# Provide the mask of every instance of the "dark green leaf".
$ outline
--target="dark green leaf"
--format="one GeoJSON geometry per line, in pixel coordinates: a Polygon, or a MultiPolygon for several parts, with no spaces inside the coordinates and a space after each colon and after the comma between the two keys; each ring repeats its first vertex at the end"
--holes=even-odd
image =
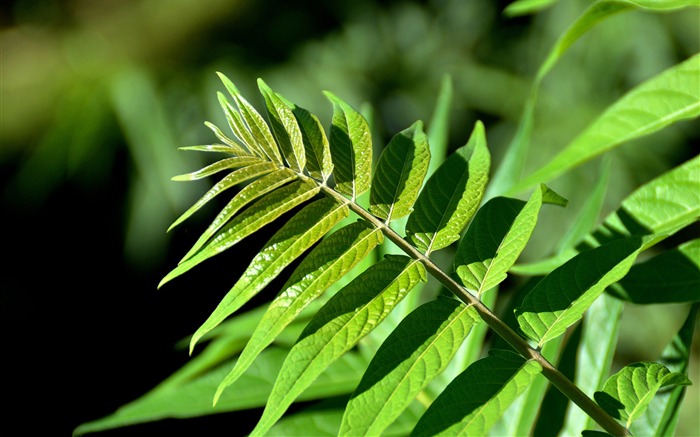
{"type": "Polygon", "coordinates": [[[491,350],[488,357],[475,362],[456,378],[431,405],[416,426],[411,435],[420,436],[440,436],[485,435],[514,399],[518,397],[532,381],[535,375],[541,372],[541,366],[535,361],[528,361],[518,354],[502,350],[491,350]]]}
{"type": "Polygon", "coordinates": [[[501,197],[493,198],[479,210],[459,246],[454,261],[454,270],[467,288],[473,290],[480,296],[486,291],[491,289],[507,278],[507,272],[515,262],[526,245],[536,225],[539,212],[544,201],[555,196],[546,194],[551,191],[542,184],[533,194],[527,203],[520,200],[501,197]]]}
{"type": "Polygon", "coordinates": [[[675,249],[664,252],[646,261],[633,266],[627,276],[621,280],[617,286],[611,287],[608,291],[617,298],[639,304],[671,303],[676,302],[700,302],[700,239],[695,239],[681,245],[675,249]]]}
{"type": "Polygon", "coordinates": [[[630,268],[641,248],[641,237],[630,237],[623,239],[619,239],[597,248],[582,252],[572,259],[546,276],[525,298],[521,307],[515,310],[521,330],[530,338],[536,341],[540,346],[565,332],[566,328],[577,322],[588,308],[603,291],[608,286],[620,280],[630,268]]]}

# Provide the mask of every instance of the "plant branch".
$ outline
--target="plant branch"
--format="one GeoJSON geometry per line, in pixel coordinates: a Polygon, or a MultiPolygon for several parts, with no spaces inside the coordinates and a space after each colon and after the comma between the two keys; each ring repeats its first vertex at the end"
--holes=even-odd
{"type": "Polygon", "coordinates": [[[593,419],[605,430],[615,436],[628,436],[632,433],[608,414],[594,401],[582,391],[543,356],[540,351],[530,346],[528,342],[502,321],[474,295],[475,291],[471,291],[464,287],[443,271],[427,256],[411,245],[390,227],[375,217],[359,205],[343,196],[327,186],[323,185],[322,190],[335,199],[348,205],[348,207],[362,218],[368,221],[381,230],[383,234],[412,258],[423,263],[427,271],[467,305],[472,305],[487,325],[497,334],[509,343],[515,350],[526,358],[534,360],[542,366],[542,374],[559,390],[593,419]]]}

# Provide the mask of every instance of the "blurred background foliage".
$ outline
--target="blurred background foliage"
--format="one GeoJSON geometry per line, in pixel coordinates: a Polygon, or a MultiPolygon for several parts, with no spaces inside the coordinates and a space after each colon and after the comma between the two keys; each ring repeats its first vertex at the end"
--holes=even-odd
{"type": "MultiPolygon", "coordinates": [[[[187,359],[170,349],[176,340],[193,332],[247,262],[230,258],[158,294],[154,287],[196,237],[209,216],[203,212],[172,234],[164,233],[171,222],[206,190],[208,181],[185,184],[171,182],[170,177],[197,169],[204,163],[201,155],[178,151],[177,147],[214,141],[203,120],[226,126],[214,93],[223,89],[214,72],[224,72],[256,106],[261,104],[254,79],[261,77],[274,89],[314,113],[328,126],[332,109],[320,91],[328,89],[369,115],[378,148],[418,118],[429,122],[441,82],[449,74],[454,88],[449,144],[451,150],[464,144],[476,120],[483,120],[496,166],[513,136],[535,72],[558,36],[591,2],[586,0],[556,0],[536,15],[510,16],[503,13],[508,1],[479,0],[389,1],[356,0],[288,2],[271,0],[14,0],[1,5],[0,155],[3,223],[10,243],[1,311],[3,327],[19,333],[6,349],[18,371],[44,370],[58,359],[71,368],[55,382],[36,382],[36,375],[26,376],[20,399],[35,399],[37,389],[68,390],[77,399],[54,425],[63,431],[105,414],[146,391],[187,359]],[[210,277],[226,276],[219,287],[192,286],[210,277]]],[[[533,170],[566,144],[603,109],[635,85],[700,51],[700,16],[695,8],[667,14],[625,12],[606,20],[576,43],[542,83],[527,169],[533,170]]],[[[613,151],[612,175],[604,215],[635,187],[698,153],[698,120],[682,123],[613,151]]],[[[625,314],[619,352],[623,361],[654,358],[684,319],[683,307],[630,308],[625,314]]],[[[571,201],[569,208],[544,216],[523,256],[526,261],[548,256],[585,200],[598,175],[599,161],[594,160],[550,184],[571,201]]],[[[686,410],[698,412],[698,390],[688,392],[686,410]]],[[[700,383],[696,361],[691,379],[700,383]]],[[[41,399],[58,401],[55,392],[41,399]]]]}

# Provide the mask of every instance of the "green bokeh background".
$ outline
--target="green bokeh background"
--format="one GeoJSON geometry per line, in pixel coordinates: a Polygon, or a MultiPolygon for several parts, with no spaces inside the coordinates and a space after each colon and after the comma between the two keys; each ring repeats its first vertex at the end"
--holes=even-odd
{"type": "MultiPolygon", "coordinates": [[[[317,115],[327,127],[332,111],[321,90],[329,90],[369,114],[378,147],[417,119],[429,121],[442,79],[450,74],[454,87],[449,144],[452,150],[464,144],[476,120],[483,120],[496,166],[513,135],[535,72],[558,35],[591,3],[585,0],[562,0],[535,16],[509,17],[501,13],[509,2],[485,0],[387,1],[353,0],[300,2],[236,0],[14,0],[1,6],[0,156],[5,259],[2,263],[1,322],[8,339],[2,352],[9,365],[13,401],[9,416],[28,429],[39,427],[63,436],[80,423],[102,416],[143,393],[185,362],[186,354],[171,347],[202,322],[246,263],[235,255],[158,292],[155,286],[196,238],[210,215],[204,211],[170,235],[165,232],[171,222],[207,189],[209,181],[185,184],[170,181],[170,177],[200,168],[206,156],[176,150],[180,146],[212,143],[213,136],[202,121],[226,126],[214,93],[223,89],[214,72],[223,71],[255,105],[261,103],[254,80],[260,76],[274,89],[317,115]]],[[[700,51],[700,14],[697,9],[661,14],[628,12],[609,18],[576,43],[542,84],[528,169],[533,170],[571,140],[600,111],[638,83],[700,51]]],[[[637,186],[698,153],[699,123],[694,119],[614,150],[612,179],[603,213],[609,212],[637,186]]],[[[686,305],[644,307],[628,305],[623,320],[616,365],[655,357],[685,318],[686,305]]],[[[598,159],[551,183],[553,188],[570,200],[569,209],[544,217],[523,256],[528,261],[548,255],[585,200],[598,174],[598,159]]],[[[692,375],[678,435],[699,435],[698,344],[695,340],[692,375]]],[[[232,415],[191,421],[192,430],[225,425],[232,415]]],[[[695,227],[683,235],[698,234],[695,227]]]]}

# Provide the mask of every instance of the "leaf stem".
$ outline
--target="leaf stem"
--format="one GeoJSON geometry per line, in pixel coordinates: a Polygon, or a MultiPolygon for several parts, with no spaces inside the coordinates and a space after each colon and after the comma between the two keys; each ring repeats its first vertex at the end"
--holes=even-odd
{"type": "Polygon", "coordinates": [[[632,433],[609,415],[594,401],[582,391],[543,356],[538,350],[534,348],[521,336],[502,321],[474,295],[476,291],[465,288],[442,270],[428,257],[411,245],[385,223],[375,217],[359,205],[343,196],[331,188],[321,185],[322,190],[335,199],[348,205],[349,208],[363,219],[368,221],[381,230],[386,237],[412,258],[423,263],[427,271],[466,304],[473,306],[487,325],[498,335],[508,342],[515,350],[526,358],[538,362],[542,367],[542,374],[559,390],[593,419],[607,432],[616,436],[628,436],[632,433]]]}

